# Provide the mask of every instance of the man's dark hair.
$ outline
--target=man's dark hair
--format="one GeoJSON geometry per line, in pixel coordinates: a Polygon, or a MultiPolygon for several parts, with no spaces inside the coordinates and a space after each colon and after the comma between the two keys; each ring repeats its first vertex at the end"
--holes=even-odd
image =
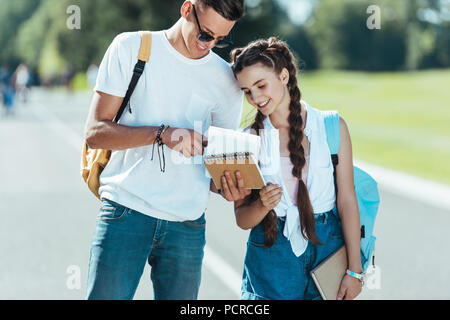
{"type": "Polygon", "coordinates": [[[210,7],[212,8],[223,17],[228,20],[232,21],[236,21],[244,16],[245,12],[244,0],[197,0],[204,8],[210,7]]]}

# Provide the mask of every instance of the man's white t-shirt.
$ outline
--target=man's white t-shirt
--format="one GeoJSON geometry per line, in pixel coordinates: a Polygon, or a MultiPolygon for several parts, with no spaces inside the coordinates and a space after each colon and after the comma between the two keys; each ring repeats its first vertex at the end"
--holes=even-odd
{"type": "MultiPolygon", "coordinates": [[[[238,130],[242,113],[243,94],[238,85],[228,64],[212,51],[206,56],[200,59],[189,59],[174,49],[162,31],[152,32],[152,46],[150,58],[130,100],[131,114],[127,108],[118,123],[129,126],[159,126],[163,124],[176,128],[192,129],[204,135],[210,125],[238,130]]],[[[181,154],[164,146],[165,162],[165,172],[161,172],[157,148],[155,144],[153,161],[151,161],[153,145],[112,152],[110,160],[100,177],[100,196],[132,209],[156,218],[172,221],[194,220],[200,217],[206,208],[210,193],[210,178],[203,163],[202,156],[187,158],[181,154]]],[[[94,90],[121,97],[125,96],[136,63],[141,41],[139,33],[131,32],[118,35],[108,49],[102,61],[94,90]]]]}

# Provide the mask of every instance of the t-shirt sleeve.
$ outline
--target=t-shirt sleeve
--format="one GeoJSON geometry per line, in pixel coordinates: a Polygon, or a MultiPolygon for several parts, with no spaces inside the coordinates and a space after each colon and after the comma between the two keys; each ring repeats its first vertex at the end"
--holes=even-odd
{"type": "Polygon", "coordinates": [[[240,92],[232,97],[227,97],[229,98],[219,103],[219,107],[212,113],[212,125],[218,127],[235,130],[238,130],[240,126],[242,114],[243,104],[243,96],[240,92]]]}
{"type": "MultiPolygon", "coordinates": [[[[93,90],[102,92],[119,97],[124,97],[128,88],[129,83],[131,79],[133,71],[133,65],[137,60],[137,53],[135,58],[133,54],[136,44],[136,34],[139,38],[139,34],[123,33],[115,37],[106,52],[100,65],[95,87],[93,90]]],[[[138,38],[138,45],[141,45],[138,38]]]]}
{"type": "Polygon", "coordinates": [[[223,90],[223,96],[218,103],[217,107],[212,113],[212,125],[218,127],[235,130],[238,130],[240,126],[243,109],[243,100],[244,96],[242,91],[239,87],[237,83],[233,78],[227,86],[227,90],[223,90]]]}

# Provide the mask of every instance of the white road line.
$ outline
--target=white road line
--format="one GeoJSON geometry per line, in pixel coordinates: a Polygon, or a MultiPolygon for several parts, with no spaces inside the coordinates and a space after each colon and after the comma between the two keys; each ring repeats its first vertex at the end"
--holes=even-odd
{"type": "Polygon", "coordinates": [[[379,184],[382,189],[398,195],[406,197],[442,209],[446,211],[450,211],[450,186],[439,183],[421,178],[408,174],[396,171],[378,166],[361,161],[355,160],[355,165],[368,172],[379,184]]]}
{"type": "Polygon", "coordinates": [[[209,271],[213,273],[224,284],[238,297],[240,297],[241,285],[241,276],[218,254],[210,247],[206,244],[204,254],[204,262],[209,271]]]}
{"type": "Polygon", "coordinates": [[[59,119],[55,114],[48,110],[49,109],[42,104],[39,104],[39,107],[33,106],[29,109],[33,111],[34,115],[44,122],[60,136],[64,138],[71,146],[80,151],[80,158],[83,145],[83,139],[79,133],[59,119]]]}
{"type": "MultiPolygon", "coordinates": [[[[223,258],[210,247],[206,244],[204,252],[204,264],[211,273],[215,275],[234,295],[235,293],[237,300],[240,296],[241,278],[231,265],[226,262],[223,258]]],[[[34,107],[30,108],[39,119],[45,123],[60,136],[66,140],[72,147],[80,151],[80,157],[83,142],[83,138],[72,128],[63,122],[43,105],[41,103],[38,108],[34,107]]]]}

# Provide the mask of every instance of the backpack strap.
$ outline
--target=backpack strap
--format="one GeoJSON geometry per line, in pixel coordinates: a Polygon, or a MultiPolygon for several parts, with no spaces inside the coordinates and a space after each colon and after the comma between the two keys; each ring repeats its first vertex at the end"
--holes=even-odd
{"type": "MultiPolygon", "coordinates": [[[[148,62],[150,57],[152,40],[150,31],[140,31],[139,33],[141,37],[141,43],[139,52],[138,56],[138,60],[134,68],[132,78],[129,84],[127,91],[120,108],[113,121],[117,123],[122,115],[138,82],[138,81],[144,70],[146,62],[148,62]]],[[[131,107],[129,107],[129,112],[132,113],[131,107]]]]}
{"type": "MultiPolygon", "coordinates": [[[[340,143],[340,129],[339,125],[340,121],[338,111],[322,111],[322,115],[323,115],[328,145],[330,150],[333,166],[333,174],[334,182],[336,197],[337,199],[338,190],[337,186],[336,173],[336,167],[338,164],[338,155],[340,143]]],[[[365,238],[365,227],[363,224],[361,227],[361,238],[365,238]]]]}
{"type": "Polygon", "coordinates": [[[339,119],[339,115],[337,111],[322,111],[322,115],[323,115],[326,133],[327,141],[330,150],[331,158],[333,165],[333,174],[334,182],[336,197],[338,192],[336,176],[336,166],[339,164],[338,155],[340,144],[340,134],[339,119]]]}
{"type": "Polygon", "coordinates": [[[340,143],[340,132],[339,119],[339,115],[337,111],[322,111],[324,119],[325,128],[326,132],[327,140],[331,155],[337,155],[339,151],[340,143]]]}

